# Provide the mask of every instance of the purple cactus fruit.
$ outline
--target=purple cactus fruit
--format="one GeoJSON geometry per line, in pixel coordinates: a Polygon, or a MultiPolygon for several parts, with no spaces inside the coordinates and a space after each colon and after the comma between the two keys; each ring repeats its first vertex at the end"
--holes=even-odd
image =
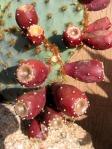
{"type": "Polygon", "coordinates": [[[27,37],[31,43],[37,46],[43,43],[44,39],[45,39],[44,32],[43,28],[41,26],[37,25],[31,25],[28,29],[26,35],[27,37]]]}
{"type": "Polygon", "coordinates": [[[87,110],[89,103],[87,98],[85,94],[86,93],[84,93],[74,86],[68,84],[56,83],[53,86],[53,90],[54,100],[56,104],[60,111],[61,111],[69,116],[77,117],[84,114],[87,110]]]}
{"type": "Polygon", "coordinates": [[[37,116],[41,111],[44,107],[46,100],[46,90],[47,89],[43,88],[42,89],[35,91],[28,92],[24,94],[17,98],[17,102],[14,107],[16,113],[23,119],[31,119],[37,116]]]}
{"type": "Polygon", "coordinates": [[[44,117],[45,125],[48,127],[59,127],[61,125],[64,120],[63,114],[60,112],[58,112],[48,107],[47,106],[45,110],[44,117]]]}
{"type": "Polygon", "coordinates": [[[94,0],[79,0],[79,2],[83,4],[87,4],[93,1],[94,0]]]}
{"type": "Polygon", "coordinates": [[[16,10],[16,16],[15,16],[17,24],[21,27],[19,28],[23,28],[21,29],[25,30],[29,27],[34,24],[37,24],[38,22],[38,16],[33,6],[34,5],[27,4],[23,4],[25,5],[19,6],[16,10]]]}
{"type": "Polygon", "coordinates": [[[92,0],[90,3],[85,5],[88,11],[97,11],[101,10],[105,8],[110,4],[110,0],[92,0]]]}
{"type": "Polygon", "coordinates": [[[16,72],[17,79],[20,84],[26,87],[32,87],[37,86],[41,84],[46,80],[48,75],[50,71],[50,67],[46,64],[38,60],[30,59],[31,60],[27,60],[20,64],[17,69],[16,72]]]}
{"type": "Polygon", "coordinates": [[[63,40],[66,45],[70,48],[74,48],[81,44],[82,40],[82,33],[80,29],[76,26],[69,26],[64,30],[63,35],[63,40]]]}
{"type": "Polygon", "coordinates": [[[102,18],[101,18],[92,23],[86,27],[86,31],[89,32],[91,32],[99,30],[105,30],[109,29],[112,25],[112,23],[111,23],[109,18],[107,16],[102,18]]]}
{"type": "Polygon", "coordinates": [[[48,132],[48,131],[45,125],[39,123],[41,122],[37,121],[39,120],[33,119],[33,121],[32,121],[28,130],[28,134],[29,138],[37,138],[43,140],[45,140],[47,138],[48,132]]]}
{"type": "Polygon", "coordinates": [[[82,60],[78,61],[69,63],[67,63],[64,65],[67,76],[68,75],[83,82],[89,83],[100,82],[104,80],[104,69],[103,62],[102,62],[98,60],[82,60]]]}
{"type": "Polygon", "coordinates": [[[90,33],[85,33],[83,36],[83,42],[88,46],[94,49],[99,50],[104,50],[108,49],[112,47],[112,31],[110,30],[97,30],[99,31],[95,31],[90,33]]]}

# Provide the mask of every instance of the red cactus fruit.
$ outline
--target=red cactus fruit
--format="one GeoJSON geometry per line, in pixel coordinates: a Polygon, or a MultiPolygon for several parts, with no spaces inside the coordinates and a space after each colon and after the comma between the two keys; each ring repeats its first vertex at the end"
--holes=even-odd
{"type": "Polygon", "coordinates": [[[23,4],[25,5],[19,6],[16,10],[16,16],[15,16],[17,24],[24,30],[25,30],[29,27],[34,24],[37,24],[38,22],[38,16],[33,6],[34,5],[27,4],[23,4]]]}
{"type": "Polygon", "coordinates": [[[67,63],[64,65],[67,76],[68,75],[81,81],[88,83],[100,82],[104,80],[104,69],[103,62],[102,62],[98,60],[80,60],[82,61],[70,62],[72,63],[67,63]]]}
{"type": "Polygon", "coordinates": [[[90,3],[85,5],[88,11],[96,11],[101,10],[105,8],[110,4],[110,0],[92,0],[90,3]]]}
{"type": "Polygon", "coordinates": [[[90,47],[97,50],[103,50],[108,49],[112,47],[112,31],[108,30],[97,30],[99,31],[95,31],[90,33],[85,33],[83,36],[83,42],[90,47]]]}
{"type": "Polygon", "coordinates": [[[64,120],[64,118],[61,112],[58,112],[48,107],[47,106],[45,110],[44,117],[45,125],[48,127],[59,127],[62,123],[64,120]]]}
{"type": "Polygon", "coordinates": [[[88,101],[88,100],[85,94],[77,88],[74,86],[66,84],[56,83],[53,86],[53,90],[54,100],[57,106],[58,109],[59,107],[59,110],[66,114],[70,116],[77,117],[85,113],[87,109],[89,104],[88,101]]]}
{"type": "Polygon", "coordinates": [[[79,2],[83,4],[87,4],[91,2],[92,1],[94,0],[79,0],[79,2]]]}
{"type": "Polygon", "coordinates": [[[74,48],[81,44],[82,40],[82,33],[80,29],[76,26],[70,26],[66,28],[63,33],[63,40],[68,47],[70,48],[74,48]]]}
{"type": "Polygon", "coordinates": [[[112,23],[111,23],[109,18],[107,16],[102,18],[101,18],[92,23],[86,27],[86,31],[89,32],[91,32],[99,30],[105,30],[109,29],[112,25],[112,23]]]}
{"type": "Polygon", "coordinates": [[[46,90],[47,89],[43,88],[42,89],[35,91],[28,92],[24,94],[17,98],[17,102],[14,107],[16,113],[23,119],[31,119],[38,115],[44,107],[46,100],[46,90]]]}
{"type": "Polygon", "coordinates": [[[20,84],[26,87],[32,87],[37,86],[41,84],[46,80],[48,75],[50,71],[50,67],[46,64],[38,60],[30,59],[31,60],[27,60],[20,64],[18,67],[16,71],[16,75],[18,80],[20,84]]]}
{"type": "Polygon", "coordinates": [[[29,128],[28,133],[29,138],[36,138],[44,140],[47,138],[48,132],[48,131],[45,125],[41,124],[40,123],[38,120],[34,119],[31,123],[29,128]]]}
{"type": "Polygon", "coordinates": [[[38,46],[38,45],[42,44],[45,38],[44,31],[42,27],[38,25],[31,25],[28,29],[26,34],[27,36],[27,37],[31,43],[38,46]]]}
{"type": "Polygon", "coordinates": [[[79,0],[79,2],[83,4],[87,4],[91,2],[92,1],[94,0],[79,0]]]}

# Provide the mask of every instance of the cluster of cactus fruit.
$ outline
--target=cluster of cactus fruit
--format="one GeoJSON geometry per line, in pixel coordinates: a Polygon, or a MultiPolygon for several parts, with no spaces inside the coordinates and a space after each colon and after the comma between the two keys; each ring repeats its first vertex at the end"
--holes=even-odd
{"type": "Polygon", "coordinates": [[[86,11],[97,11],[106,8],[109,4],[111,0],[68,0],[61,1],[49,0],[39,0],[36,2],[27,1],[26,5],[24,0],[17,1],[15,0],[7,1],[7,3],[1,5],[1,12],[0,19],[1,23],[0,40],[0,70],[1,94],[9,98],[15,99],[16,101],[14,108],[16,113],[23,119],[33,119],[28,131],[29,137],[35,137],[44,140],[46,139],[48,132],[48,127],[54,126],[58,127],[62,121],[66,120],[66,115],[74,118],[83,115],[87,111],[89,104],[88,99],[85,94],[76,87],[75,86],[64,83],[63,75],[68,75],[83,82],[88,83],[100,82],[104,80],[104,68],[103,63],[99,60],[84,60],[69,62],[70,56],[72,56],[75,51],[84,44],[96,50],[104,50],[112,47],[112,31],[108,29],[112,26],[110,19],[108,17],[104,17],[96,21],[89,25],[85,24],[87,20],[86,11]],[[12,11],[15,4],[14,17],[12,11]],[[50,93],[48,93],[48,89],[50,86],[50,93]],[[76,14],[77,19],[74,19],[76,14]],[[6,23],[3,21],[6,20],[6,23]],[[46,95],[50,94],[50,96],[46,95]]]}

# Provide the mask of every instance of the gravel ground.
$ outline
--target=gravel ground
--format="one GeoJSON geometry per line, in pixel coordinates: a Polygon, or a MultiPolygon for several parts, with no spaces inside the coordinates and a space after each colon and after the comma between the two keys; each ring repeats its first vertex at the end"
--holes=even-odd
{"type": "Polygon", "coordinates": [[[45,141],[41,141],[36,139],[28,139],[27,135],[23,133],[24,132],[24,126],[22,129],[22,123],[26,123],[24,122],[21,123],[20,118],[15,114],[14,109],[12,105],[4,104],[0,104],[0,127],[0,149],[94,149],[94,147],[93,147],[90,135],[83,129],[81,127],[74,123],[68,122],[67,123],[62,125],[58,128],[53,128],[49,129],[49,133],[47,138],[45,141]]]}

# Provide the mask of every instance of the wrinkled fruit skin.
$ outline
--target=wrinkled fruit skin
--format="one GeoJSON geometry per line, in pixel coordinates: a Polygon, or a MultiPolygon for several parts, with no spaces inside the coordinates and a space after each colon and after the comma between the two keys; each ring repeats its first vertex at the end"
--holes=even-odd
{"type": "Polygon", "coordinates": [[[110,4],[110,0],[93,0],[88,4],[86,4],[86,7],[88,11],[97,11],[101,10],[105,8],[110,4]]]}
{"type": "Polygon", "coordinates": [[[16,74],[18,82],[22,85],[26,87],[32,87],[37,86],[41,84],[46,80],[48,75],[50,71],[50,67],[46,64],[38,60],[31,59],[26,61],[25,61],[19,65],[16,71],[16,74]]]}
{"type": "Polygon", "coordinates": [[[23,28],[21,29],[25,30],[29,27],[34,24],[37,24],[38,22],[38,16],[33,6],[29,4],[24,4],[26,5],[23,5],[17,8],[16,10],[16,14],[15,15],[16,21],[20,28],[23,28]]]}
{"type": "MultiPolygon", "coordinates": [[[[60,120],[64,119],[62,113],[60,112],[58,112],[48,107],[47,106],[45,110],[44,117],[45,124],[48,128],[52,122],[53,121],[57,122],[55,121],[62,121],[60,120]]],[[[58,125],[58,124],[57,123],[57,125],[58,125]]]]}
{"type": "Polygon", "coordinates": [[[70,76],[83,82],[89,83],[100,82],[104,80],[104,69],[103,62],[102,62],[98,60],[81,60],[83,61],[79,61],[68,63],[65,64],[65,68],[66,74],[70,76]]]}
{"type": "Polygon", "coordinates": [[[99,30],[108,30],[112,25],[112,23],[111,23],[109,18],[107,16],[102,18],[101,18],[92,23],[86,27],[86,32],[89,32],[87,33],[99,30]]]}
{"type": "Polygon", "coordinates": [[[63,33],[63,40],[67,47],[72,48],[74,48],[81,44],[82,40],[82,33],[80,29],[78,27],[74,26],[70,26],[68,27],[67,27],[63,33]]]}
{"type": "Polygon", "coordinates": [[[47,89],[43,88],[42,89],[35,91],[28,92],[24,94],[17,98],[17,103],[15,105],[15,112],[23,119],[31,119],[38,115],[44,107],[46,102],[46,90],[47,89]]]}
{"type": "Polygon", "coordinates": [[[43,42],[45,38],[44,31],[42,27],[38,25],[31,25],[28,29],[26,34],[29,41],[33,44],[37,46],[43,43],[43,42]],[[39,31],[41,28],[41,33],[35,34],[36,29],[37,31],[39,27],[39,31]],[[34,30],[34,34],[32,34],[30,30],[32,29],[30,28],[34,28],[35,31],[34,30]]]}
{"type": "Polygon", "coordinates": [[[88,107],[88,100],[85,94],[77,88],[74,86],[66,84],[56,83],[53,86],[53,90],[54,100],[56,104],[58,109],[64,113],[69,116],[77,117],[84,114],[86,111],[88,107]]]}
{"type": "Polygon", "coordinates": [[[99,31],[95,31],[90,33],[85,33],[83,36],[83,42],[88,46],[94,49],[99,50],[104,50],[108,49],[112,47],[112,31],[108,30],[97,30],[99,31]]]}
{"type": "Polygon", "coordinates": [[[44,125],[43,128],[41,123],[40,125],[40,122],[38,120],[34,119],[31,123],[29,128],[28,133],[29,138],[37,138],[43,140],[45,140],[47,138],[48,132],[46,127],[44,125]]]}

